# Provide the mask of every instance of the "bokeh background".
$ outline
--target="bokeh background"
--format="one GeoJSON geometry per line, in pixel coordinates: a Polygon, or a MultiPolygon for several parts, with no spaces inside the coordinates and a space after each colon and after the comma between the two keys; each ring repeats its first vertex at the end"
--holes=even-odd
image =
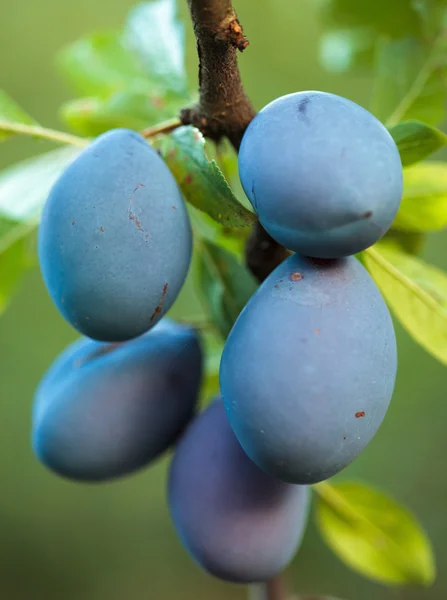
{"type": "MultiPolygon", "coordinates": [[[[76,336],[49,301],[37,268],[27,276],[8,311],[0,319],[0,600],[192,600],[245,598],[244,588],[222,584],[201,572],[183,550],[169,521],[165,500],[166,459],[143,473],[106,486],[77,485],[62,481],[43,469],[34,458],[30,446],[30,417],[33,392],[40,377],[57,353],[76,336]]],[[[389,491],[417,512],[435,545],[439,574],[436,586],[427,590],[390,590],[365,580],[342,565],[321,542],[314,526],[310,525],[303,546],[287,573],[291,585],[299,592],[325,593],[348,600],[444,600],[447,596],[447,511],[446,404],[447,369],[426,354],[397,326],[400,365],[396,392],[386,421],[372,444],[361,457],[339,477],[364,479],[389,491]]],[[[46,126],[60,127],[56,107],[72,96],[54,67],[54,54],[66,43],[94,30],[119,26],[134,2],[130,0],[79,0],[72,2],[57,0],[0,0],[0,88],[4,88],[28,111],[46,126]]],[[[368,107],[372,84],[367,77],[328,75],[318,63],[318,2],[307,0],[246,0],[235,3],[252,45],[240,61],[247,89],[258,109],[276,96],[303,89],[319,89],[339,93],[368,107]]],[[[0,168],[26,156],[48,148],[45,143],[15,139],[0,146],[0,168]]],[[[447,268],[447,237],[439,233],[430,238],[423,255],[436,265],[447,268]]],[[[191,285],[173,311],[191,314],[198,310],[191,285]]],[[[193,36],[188,26],[188,71],[195,82],[196,66],[193,36]]]]}

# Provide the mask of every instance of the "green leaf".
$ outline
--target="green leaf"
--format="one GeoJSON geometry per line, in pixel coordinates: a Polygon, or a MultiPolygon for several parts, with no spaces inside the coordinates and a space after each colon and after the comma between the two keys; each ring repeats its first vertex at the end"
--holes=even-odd
{"type": "MultiPolygon", "coordinates": [[[[79,149],[64,147],[15,164],[0,172],[0,215],[20,223],[37,219],[52,186],[61,173],[76,157],[80,153],[79,149]]],[[[0,242],[0,251],[2,247],[0,242]]]]}
{"type": "Polygon", "coordinates": [[[203,379],[201,392],[202,400],[202,405],[207,404],[213,396],[215,396],[220,393],[219,380],[219,372],[221,357],[224,345],[223,339],[214,331],[208,330],[202,333],[202,339],[205,356],[205,370],[203,379]]]}
{"type": "Polygon", "coordinates": [[[73,130],[84,135],[95,136],[111,129],[121,127],[140,130],[177,114],[184,103],[184,98],[179,96],[172,92],[160,92],[160,94],[134,91],[117,91],[105,99],[95,97],[78,99],[62,106],[61,115],[64,120],[73,130]]]}
{"type": "Polygon", "coordinates": [[[129,89],[144,91],[150,91],[150,83],[145,75],[136,58],[125,45],[122,39],[121,33],[113,31],[96,33],[75,42],[61,51],[58,58],[59,64],[68,80],[79,93],[94,96],[104,97],[118,90],[129,89]]]}
{"type": "Polygon", "coordinates": [[[137,6],[131,11],[124,32],[124,41],[140,60],[140,64],[150,80],[160,82],[168,89],[176,90],[186,94],[187,84],[184,62],[184,55],[185,37],[183,24],[176,18],[176,0],[156,0],[152,2],[147,2],[137,6]]]}
{"type": "Polygon", "coordinates": [[[32,236],[28,228],[23,228],[19,230],[20,225],[7,219],[0,217],[0,314],[4,312],[9,303],[14,292],[24,272],[35,265],[36,260],[32,236]],[[20,235],[16,234],[20,231],[20,235]],[[14,232],[13,236],[10,232],[14,232]]]}
{"type": "Polygon", "coordinates": [[[0,142],[14,135],[11,131],[2,128],[2,122],[13,124],[33,124],[37,122],[12,100],[8,94],[0,89],[0,142]]]}
{"type": "Polygon", "coordinates": [[[320,39],[319,52],[320,63],[329,73],[344,73],[351,70],[356,69],[362,70],[371,68],[374,60],[374,52],[376,36],[373,30],[367,27],[359,27],[350,29],[337,29],[326,32],[320,39]]]}
{"type": "Polygon", "coordinates": [[[194,235],[199,239],[204,239],[209,241],[224,248],[236,256],[241,257],[244,253],[247,240],[250,235],[251,231],[249,227],[241,228],[223,227],[205,213],[195,208],[190,203],[187,206],[194,235]]]}
{"type": "Polygon", "coordinates": [[[33,242],[33,232],[38,223],[39,215],[51,187],[61,172],[77,155],[79,151],[69,147],[50,152],[14,165],[0,172],[0,313],[4,310],[24,271],[34,265],[36,261],[35,249],[33,242]]]}
{"type": "Polygon", "coordinates": [[[216,162],[208,159],[205,150],[205,141],[201,133],[192,126],[178,128],[170,135],[161,137],[154,141],[154,145],[161,153],[178,183],[187,201],[213,218],[217,222],[229,227],[240,227],[249,225],[256,221],[256,216],[239,203],[224,177],[216,162]]]}
{"type": "Polygon", "coordinates": [[[390,585],[431,585],[435,578],[435,564],[430,542],[426,534],[410,511],[382,492],[364,484],[349,482],[334,485],[324,482],[313,487],[319,495],[317,507],[317,521],[321,532],[326,542],[331,548],[347,565],[369,578],[390,585]]]}
{"type": "Polygon", "coordinates": [[[447,144],[447,137],[443,132],[438,129],[417,121],[406,121],[389,128],[390,133],[395,141],[400,153],[402,164],[404,167],[423,160],[433,153],[437,151],[447,144]]]}
{"type": "Polygon", "coordinates": [[[386,0],[375,0],[374,2],[354,0],[330,0],[324,3],[324,10],[323,14],[325,21],[331,25],[348,28],[367,26],[377,33],[386,34],[396,38],[410,33],[419,34],[421,29],[420,16],[413,5],[417,3],[406,0],[394,0],[390,2],[386,0]]]}
{"type": "Polygon", "coordinates": [[[367,267],[390,307],[403,326],[418,343],[442,363],[447,364],[447,275],[439,269],[427,263],[396,248],[383,243],[379,243],[364,252],[364,260],[367,267]]]}
{"type": "Polygon", "coordinates": [[[424,31],[424,37],[430,39],[435,34],[445,27],[447,14],[446,11],[447,0],[419,0],[412,3],[414,9],[419,15],[424,31]]]}
{"type": "Polygon", "coordinates": [[[385,244],[404,252],[414,255],[420,254],[425,244],[426,236],[422,232],[402,231],[395,229],[390,229],[381,240],[381,246],[385,244]]]}
{"type": "Polygon", "coordinates": [[[443,121],[445,113],[446,87],[444,74],[447,63],[447,42],[444,36],[440,36],[433,44],[427,45],[415,38],[410,37],[394,40],[384,39],[378,48],[377,65],[377,73],[373,105],[373,111],[379,119],[391,126],[401,121],[416,120],[421,121],[430,125],[435,125],[443,121]]]}
{"type": "Polygon", "coordinates": [[[404,170],[404,191],[400,208],[392,227],[404,231],[420,232],[440,230],[447,226],[447,163],[439,162],[426,162],[404,170]]]}
{"type": "Polygon", "coordinates": [[[226,338],[240,313],[257,288],[258,284],[246,267],[239,263],[233,254],[211,242],[203,239],[199,245],[196,260],[196,277],[201,298],[205,308],[211,319],[222,336],[226,338]]]}

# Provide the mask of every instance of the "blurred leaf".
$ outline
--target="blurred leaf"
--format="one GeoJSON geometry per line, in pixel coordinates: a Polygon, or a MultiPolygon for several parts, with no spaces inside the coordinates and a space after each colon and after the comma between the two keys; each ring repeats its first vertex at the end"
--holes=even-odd
{"type": "Polygon", "coordinates": [[[446,0],[418,0],[412,3],[414,9],[418,14],[422,23],[425,37],[431,37],[446,26],[446,8],[447,4],[446,0]]]}
{"type": "Polygon", "coordinates": [[[339,557],[352,568],[367,577],[391,585],[409,584],[426,586],[432,584],[435,578],[435,563],[429,539],[413,515],[404,507],[383,493],[364,484],[349,482],[334,485],[324,482],[313,487],[319,495],[317,507],[317,519],[320,530],[326,542],[339,557]]]}
{"type": "Polygon", "coordinates": [[[142,91],[150,91],[150,85],[135,56],[125,47],[119,32],[110,31],[93,34],[75,42],[61,51],[59,57],[59,64],[70,82],[79,93],[94,96],[106,96],[115,91],[123,89],[130,89],[142,91]]]}
{"type": "Polygon", "coordinates": [[[32,236],[28,227],[20,227],[19,223],[0,217],[0,314],[4,312],[24,272],[35,264],[36,260],[34,247],[32,241],[32,236]]]}
{"type": "Polygon", "coordinates": [[[395,141],[400,153],[402,164],[404,167],[423,160],[447,144],[447,137],[443,132],[438,129],[417,121],[405,121],[389,128],[390,133],[395,141]]]}
{"type": "Polygon", "coordinates": [[[404,170],[404,191],[400,208],[392,227],[406,231],[421,232],[439,230],[447,226],[447,163],[439,162],[426,162],[404,170]]]}
{"type": "Polygon", "coordinates": [[[0,313],[4,310],[24,271],[34,265],[36,260],[35,249],[32,243],[33,231],[37,225],[40,211],[54,182],[62,171],[75,157],[80,151],[69,147],[50,152],[14,165],[0,172],[0,313]]]}
{"type": "Polygon", "coordinates": [[[373,111],[380,120],[390,125],[394,125],[401,121],[418,120],[431,125],[435,125],[443,121],[445,112],[446,88],[445,76],[447,61],[447,43],[445,37],[441,36],[433,44],[427,45],[415,38],[408,37],[396,40],[383,40],[378,49],[377,64],[377,73],[373,105],[373,111]]]}
{"type": "Polygon", "coordinates": [[[381,240],[381,245],[385,244],[409,254],[416,255],[420,254],[425,244],[426,237],[423,232],[402,231],[394,229],[390,229],[381,240]]]}
{"type": "Polygon", "coordinates": [[[390,2],[386,0],[376,0],[372,2],[368,0],[330,0],[325,2],[323,16],[327,24],[350,28],[364,26],[368,26],[376,32],[396,37],[413,33],[418,34],[421,30],[420,16],[414,6],[417,3],[406,0],[394,0],[390,2]]]}
{"type": "Polygon", "coordinates": [[[205,150],[205,140],[201,133],[191,126],[177,128],[171,135],[161,136],[155,140],[153,145],[159,150],[177,181],[187,201],[200,210],[206,213],[218,222],[227,226],[236,227],[246,226],[256,221],[256,216],[238,202],[216,162],[208,159],[205,150]]]}
{"type": "Polygon", "coordinates": [[[237,257],[241,257],[244,253],[247,238],[250,234],[250,228],[238,228],[224,227],[211,218],[205,213],[188,204],[187,206],[194,234],[200,239],[203,238],[224,248],[237,257]]]}
{"type": "Polygon", "coordinates": [[[403,326],[418,343],[442,363],[447,364],[447,274],[435,267],[424,262],[417,258],[386,244],[380,243],[364,252],[364,259],[367,267],[390,307],[403,326]]]}
{"type": "Polygon", "coordinates": [[[212,156],[216,161],[224,176],[231,188],[239,203],[251,211],[252,209],[251,204],[246,195],[243,189],[239,175],[238,162],[238,153],[226,137],[216,144],[208,143],[206,147],[208,155],[210,154],[210,150],[213,146],[215,149],[215,155],[212,156]]]}
{"type": "Polygon", "coordinates": [[[15,102],[7,93],[0,89],[0,142],[10,137],[15,134],[8,131],[2,130],[1,120],[10,123],[34,124],[37,122],[19,106],[15,102]]]}
{"type": "Polygon", "coordinates": [[[121,127],[140,130],[177,114],[184,103],[184,98],[178,96],[172,92],[162,92],[158,95],[146,92],[130,91],[116,91],[106,99],[96,98],[84,98],[69,102],[62,106],[61,113],[64,120],[72,129],[84,135],[95,136],[111,129],[121,127]]]}
{"type": "Polygon", "coordinates": [[[371,28],[364,27],[349,29],[338,29],[326,32],[320,39],[319,54],[320,63],[329,73],[343,73],[353,69],[368,69],[372,67],[374,60],[374,50],[377,36],[371,28]]]}
{"type": "Polygon", "coordinates": [[[238,170],[238,154],[227,138],[224,138],[215,145],[215,157],[226,179],[229,181],[237,178],[239,181],[238,170]]]}
{"type": "Polygon", "coordinates": [[[138,5],[130,13],[124,33],[125,42],[139,58],[141,66],[151,81],[157,81],[162,83],[166,89],[171,89],[186,94],[187,82],[184,61],[184,55],[185,37],[183,24],[176,18],[176,0],[156,0],[138,5]]]}
{"type": "Polygon", "coordinates": [[[222,338],[215,332],[208,330],[202,333],[202,338],[205,355],[205,370],[202,385],[202,405],[206,404],[215,396],[219,393],[220,389],[219,384],[219,374],[220,362],[224,344],[222,338]]]}
{"type": "Polygon", "coordinates": [[[81,150],[70,147],[64,147],[15,164],[0,172],[0,215],[20,223],[30,220],[38,220],[39,213],[45,202],[51,187],[61,173],[76,157],[81,150]]]}
{"type": "Polygon", "coordinates": [[[246,267],[237,261],[233,255],[223,248],[203,239],[199,244],[196,266],[196,278],[201,298],[212,321],[223,337],[226,338],[241,311],[259,286],[246,267]]]}

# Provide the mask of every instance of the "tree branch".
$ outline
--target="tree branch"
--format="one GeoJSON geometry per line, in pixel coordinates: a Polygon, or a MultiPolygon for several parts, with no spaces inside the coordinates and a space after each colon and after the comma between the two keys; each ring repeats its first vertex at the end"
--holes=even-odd
{"type": "MultiPolygon", "coordinates": [[[[199,59],[199,101],[197,105],[182,110],[180,117],[183,124],[196,126],[207,137],[217,141],[224,137],[228,138],[238,151],[244,132],[256,113],[243,88],[237,58],[237,51],[243,51],[249,44],[232,4],[232,0],[187,0],[190,11],[197,43],[197,48],[199,59]]],[[[254,227],[246,249],[246,265],[261,282],[288,256],[288,252],[267,234],[260,224],[254,227]]]]}
{"type": "Polygon", "coordinates": [[[183,124],[192,124],[199,128],[205,136],[217,141],[223,137],[227,137],[237,150],[240,145],[243,134],[248,125],[255,115],[255,111],[243,88],[237,61],[237,51],[243,51],[249,44],[230,0],[188,0],[189,7],[196,37],[199,60],[199,87],[200,97],[198,105],[182,110],[181,117],[183,124]]]}

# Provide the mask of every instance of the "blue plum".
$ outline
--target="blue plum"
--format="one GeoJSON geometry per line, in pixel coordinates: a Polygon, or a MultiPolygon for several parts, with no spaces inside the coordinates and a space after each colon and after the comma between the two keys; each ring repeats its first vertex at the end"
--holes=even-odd
{"type": "Polygon", "coordinates": [[[355,257],[334,260],[314,259],[293,255],[281,264],[264,282],[240,314],[226,342],[220,366],[220,382],[223,399],[231,425],[246,453],[262,469],[281,480],[301,484],[312,484],[326,479],[340,471],[355,459],[373,438],[384,418],[393,392],[397,367],[396,341],[392,322],[387,306],[369,274],[355,257]]]}
{"type": "Polygon", "coordinates": [[[242,185],[263,226],[274,239],[286,247],[307,256],[326,258],[338,258],[357,253],[373,244],[387,232],[398,210],[402,194],[402,167],[399,152],[389,132],[372,114],[353,102],[336,95],[311,91],[292,94],[279,98],[268,105],[255,117],[244,135],[239,156],[239,166],[242,185]]]}
{"type": "Polygon", "coordinates": [[[175,180],[163,160],[144,138],[131,130],[119,129],[104,134],[86,148],[62,175],[53,188],[44,209],[39,232],[39,256],[42,273],[51,297],[64,317],[81,333],[99,341],[122,341],[137,337],[155,325],[171,306],[181,289],[188,271],[192,248],[191,230],[187,211],[175,180]]]}
{"type": "Polygon", "coordinates": [[[194,414],[200,384],[202,364],[201,350],[197,334],[191,328],[170,322],[164,319],[149,332],[134,340],[121,344],[107,344],[84,338],[68,347],[53,364],[43,379],[35,395],[33,415],[33,444],[36,455],[50,469],[67,478],[84,481],[101,481],[128,474],[153,461],[173,443],[194,414]]]}
{"type": "Polygon", "coordinates": [[[222,402],[220,398],[211,403],[192,423],[177,445],[169,475],[169,508],[176,529],[189,552],[202,567],[214,576],[237,583],[261,582],[269,579],[282,571],[292,558],[300,543],[307,521],[309,498],[309,488],[284,483],[265,474],[246,456],[229,425],[222,402]]]}

